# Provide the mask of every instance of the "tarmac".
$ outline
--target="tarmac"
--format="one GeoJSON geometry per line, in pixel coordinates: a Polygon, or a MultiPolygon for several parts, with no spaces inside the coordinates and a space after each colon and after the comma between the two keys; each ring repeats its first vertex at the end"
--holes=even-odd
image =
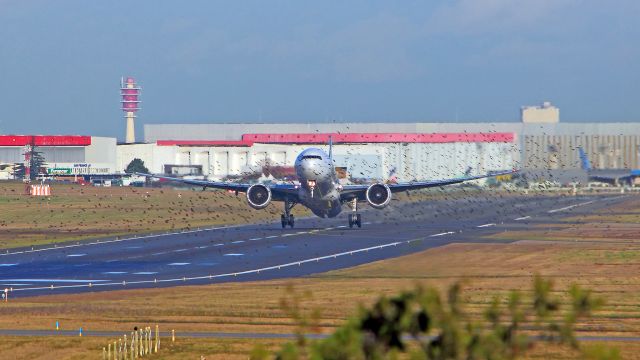
{"type": "Polygon", "coordinates": [[[489,193],[414,203],[394,201],[384,210],[367,209],[362,211],[363,227],[350,229],[347,225],[347,211],[334,219],[307,218],[297,219],[295,229],[282,229],[280,222],[221,227],[112,239],[99,239],[30,248],[4,250],[0,252],[0,287],[9,298],[62,293],[201,284],[235,281],[251,281],[304,276],[400,256],[451,243],[476,242],[499,242],[484,237],[499,232],[525,230],[536,224],[552,224],[565,217],[586,214],[624,200],[627,195],[509,195],[489,193]]]}

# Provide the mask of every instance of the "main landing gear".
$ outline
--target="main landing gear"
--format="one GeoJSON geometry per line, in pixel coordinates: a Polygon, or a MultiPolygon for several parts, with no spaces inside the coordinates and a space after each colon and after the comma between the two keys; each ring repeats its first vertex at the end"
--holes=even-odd
{"type": "Polygon", "coordinates": [[[290,213],[292,208],[297,204],[287,199],[284,203],[284,212],[281,216],[281,221],[282,227],[283,229],[287,227],[288,226],[293,229],[295,221],[294,215],[290,213]]]}
{"type": "Polygon", "coordinates": [[[359,228],[363,227],[362,226],[362,221],[361,214],[357,214],[357,200],[355,197],[351,202],[350,207],[351,205],[352,213],[349,214],[349,227],[352,228],[355,224],[359,228]]]}

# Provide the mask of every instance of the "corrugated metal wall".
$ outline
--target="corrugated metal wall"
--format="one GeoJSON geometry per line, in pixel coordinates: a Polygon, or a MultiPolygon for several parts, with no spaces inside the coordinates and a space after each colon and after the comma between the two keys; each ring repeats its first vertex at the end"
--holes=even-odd
{"type": "Polygon", "coordinates": [[[578,148],[582,147],[587,155],[594,169],[640,169],[638,158],[640,135],[525,135],[523,141],[523,151],[524,167],[530,169],[580,169],[580,162],[578,148]]]}
{"type": "MultiPolygon", "coordinates": [[[[42,152],[45,162],[58,163],[64,163],[85,162],[85,147],[66,147],[37,147],[37,151],[42,152]]],[[[24,161],[24,147],[0,147],[0,163],[20,163],[24,161]]]]}

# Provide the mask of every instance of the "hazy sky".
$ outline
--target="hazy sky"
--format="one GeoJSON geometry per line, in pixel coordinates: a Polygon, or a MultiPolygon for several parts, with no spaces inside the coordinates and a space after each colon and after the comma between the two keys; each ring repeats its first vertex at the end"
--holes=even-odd
{"type": "Polygon", "coordinates": [[[0,0],[0,133],[85,134],[124,137],[124,122],[119,106],[119,80],[122,75],[133,75],[143,88],[142,105],[138,120],[139,138],[142,123],[245,122],[394,121],[518,121],[520,106],[549,100],[561,107],[561,121],[640,121],[640,1],[523,0],[395,1],[174,1],[0,0]]]}

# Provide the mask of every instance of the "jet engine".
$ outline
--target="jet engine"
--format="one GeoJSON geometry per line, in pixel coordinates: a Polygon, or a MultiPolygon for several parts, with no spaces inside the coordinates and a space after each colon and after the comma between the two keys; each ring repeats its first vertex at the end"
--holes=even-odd
{"type": "Polygon", "coordinates": [[[248,188],[247,193],[246,191],[247,200],[250,206],[255,209],[263,209],[267,207],[271,201],[272,197],[272,194],[270,190],[267,186],[260,184],[255,184],[248,188]]]}
{"type": "Polygon", "coordinates": [[[369,186],[365,193],[367,202],[374,208],[381,209],[387,206],[391,202],[392,194],[390,188],[385,184],[376,183],[369,186]]]}

